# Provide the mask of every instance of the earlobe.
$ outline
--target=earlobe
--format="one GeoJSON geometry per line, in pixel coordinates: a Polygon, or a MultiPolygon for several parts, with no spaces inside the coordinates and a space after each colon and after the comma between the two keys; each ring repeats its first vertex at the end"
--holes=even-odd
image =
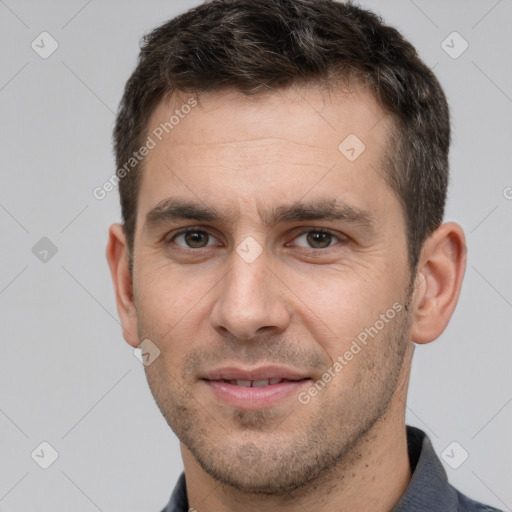
{"type": "Polygon", "coordinates": [[[458,300],[462,284],[466,263],[466,248],[463,230],[458,224],[452,222],[441,225],[424,243],[420,259],[414,293],[412,317],[412,341],[419,344],[428,343],[438,338],[447,326],[458,300]]]}
{"type": "Polygon", "coordinates": [[[139,345],[137,319],[135,307],[133,300],[133,285],[128,262],[128,251],[125,235],[121,224],[113,224],[109,230],[109,238],[106,250],[106,257],[108,262],[115,291],[117,309],[120,319],[124,338],[130,346],[136,347],[139,345]]]}

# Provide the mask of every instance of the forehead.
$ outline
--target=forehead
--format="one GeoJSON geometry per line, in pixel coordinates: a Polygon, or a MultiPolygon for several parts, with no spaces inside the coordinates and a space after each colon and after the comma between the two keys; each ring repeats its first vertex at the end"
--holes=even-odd
{"type": "Polygon", "coordinates": [[[148,123],[148,133],[163,126],[162,138],[173,140],[174,145],[199,143],[234,144],[256,139],[273,138],[280,132],[305,148],[319,142],[318,147],[325,150],[332,142],[336,146],[345,129],[350,128],[366,139],[377,123],[384,120],[391,125],[390,118],[383,113],[371,90],[353,80],[349,86],[323,86],[312,84],[301,86],[295,85],[274,91],[247,95],[230,89],[194,95],[179,91],[159,103],[153,112],[148,123]],[[193,123],[193,131],[187,129],[193,123]],[[193,103],[199,106],[188,107],[193,103]]]}
{"type": "MultiPolygon", "coordinates": [[[[228,208],[251,202],[261,211],[263,202],[296,201],[306,195],[312,197],[317,193],[326,198],[326,191],[337,197],[359,195],[364,204],[391,192],[383,177],[382,160],[389,132],[394,127],[391,119],[383,113],[372,94],[364,86],[337,90],[309,86],[290,88],[263,94],[247,96],[235,91],[224,91],[202,94],[199,98],[182,92],[160,102],[150,118],[147,133],[156,145],[145,158],[138,213],[143,214],[156,204],[170,196],[193,197],[207,203],[214,202],[217,207],[222,203],[228,208]]],[[[357,197],[349,197],[351,204],[357,197]]]]}

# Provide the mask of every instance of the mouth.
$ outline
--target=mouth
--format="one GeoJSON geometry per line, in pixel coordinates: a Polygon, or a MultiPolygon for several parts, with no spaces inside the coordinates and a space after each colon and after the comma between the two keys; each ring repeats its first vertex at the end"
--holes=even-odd
{"type": "Polygon", "coordinates": [[[302,388],[310,383],[312,379],[302,373],[285,368],[275,367],[262,367],[250,370],[231,367],[211,371],[201,379],[216,398],[226,405],[240,409],[259,409],[272,407],[299,393],[302,388]]]}
{"type": "Polygon", "coordinates": [[[306,378],[294,380],[282,378],[273,378],[269,379],[247,380],[230,379],[230,380],[223,379],[216,382],[222,381],[230,384],[235,386],[244,387],[258,387],[258,388],[270,386],[278,384],[285,382],[298,382],[304,380],[310,380],[306,378]]]}

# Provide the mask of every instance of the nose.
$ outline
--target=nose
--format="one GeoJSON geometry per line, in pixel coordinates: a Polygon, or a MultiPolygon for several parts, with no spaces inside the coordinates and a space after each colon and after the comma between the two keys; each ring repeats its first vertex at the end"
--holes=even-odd
{"type": "Polygon", "coordinates": [[[286,287],[280,279],[268,267],[263,253],[256,260],[249,263],[242,258],[234,251],[231,258],[231,269],[222,281],[218,297],[213,307],[211,321],[214,328],[222,334],[229,333],[237,339],[250,340],[264,331],[273,332],[277,334],[284,332],[289,324],[290,320],[290,312],[286,302],[286,287]]]}

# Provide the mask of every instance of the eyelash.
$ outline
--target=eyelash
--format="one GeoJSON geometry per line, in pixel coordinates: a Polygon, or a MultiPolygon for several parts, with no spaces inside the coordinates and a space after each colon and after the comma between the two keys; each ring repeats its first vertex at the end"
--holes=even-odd
{"type": "MultiPolygon", "coordinates": [[[[340,243],[347,243],[350,239],[345,235],[336,233],[323,228],[308,228],[297,234],[293,239],[294,240],[306,234],[312,233],[332,235],[331,236],[338,241],[324,248],[318,248],[297,246],[299,249],[305,252],[317,253],[321,252],[325,253],[340,243]]],[[[187,227],[189,228],[184,228],[175,233],[169,238],[166,239],[165,244],[169,245],[174,242],[177,237],[183,235],[196,232],[206,234],[210,237],[217,238],[206,229],[197,227],[187,227]]],[[[175,244],[179,249],[187,252],[192,251],[196,252],[202,249],[208,249],[213,246],[198,247],[200,248],[185,247],[175,244]]],[[[291,246],[287,242],[286,246],[291,246]]]]}

